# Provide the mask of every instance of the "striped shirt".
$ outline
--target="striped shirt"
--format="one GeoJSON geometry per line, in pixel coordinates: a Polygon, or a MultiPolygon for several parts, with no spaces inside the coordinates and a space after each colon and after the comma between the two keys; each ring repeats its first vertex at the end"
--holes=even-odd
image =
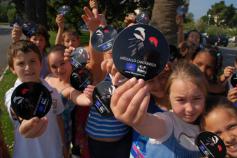
{"type": "Polygon", "coordinates": [[[121,122],[120,122],[113,116],[103,116],[97,112],[96,108],[93,106],[92,106],[87,120],[86,131],[87,132],[89,136],[96,138],[118,138],[123,136],[127,134],[129,130],[129,126],[126,125],[121,122]]]}

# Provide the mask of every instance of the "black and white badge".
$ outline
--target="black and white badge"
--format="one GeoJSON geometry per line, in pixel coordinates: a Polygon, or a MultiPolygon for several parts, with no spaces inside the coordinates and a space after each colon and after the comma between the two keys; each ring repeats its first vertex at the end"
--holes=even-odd
{"type": "Polygon", "coordinates": [[[93,104],[98,112],[103,116],[113,116],[113,114],[111,110],[110,105],[111,97],[115,89],[115,88],[110,81],[102,81],[96,86],[93,92],[93,104]]]}
{"type": "Polygon", "coordinates": [[[169,47],[168,43],[162,33],[158,30],[151,26],[143,24],[137,24],[126,28],[120,32],[116,39],[115,39],[112,51],[113,60],[116,67],[121,74],[128,78],[134,77],[139,78],[143,78],[141,79],[147,80],[151,79],[157,75],[163,70],[169,59],[170,53],[169,47]]]}
{"type": "Polygon", "coordinates": [[[30,37],[35,34],[37,29],[38,25],[33,22],[26,22],[22,24],[22,30],[23,34],[27,37],[30,37]]]}
{"type": "Polygon", "coordinates": [[[230,80],[231,84],[233,87],[237,87],[237,73],[234,73],[231,78],[230,80]]]}
{"type": "Polygon", "coordinates": [[[63,16],[67,14],[70,10],[70,6],[64,5],[60,7],[60,9],[59,7],[57,11],[59,15],[60,14],[63,15],[63,16]]]}
{"type": "Polygon", "coordinates": [[[93,34],[91,38],[91,42],[94,49],[99,52],[105,52],[111,49],[112,49],[113,44],[115,39],[117,35],[117,31],[111,26],[107,26],[103,27],[101,26],[96,29],[96,30],[93,34]]]}
{"type": "Polygon", "coordinates": [[[51,95],[49,91],[45,86],[40,83],[30,82],[27,82],[20,84],[14,91],[11,97],[11,108],[18,117],[25,119],[31,119],[31,118],[36,116],[40,118],[46,115],[50,109],[51,108],[52,100],[51,95]]]}
{"type": "Polygon", "coordinates": [[[82,91],[90,84],[92,83],[92,76],[90,72],[85,67],[81,67],[83,68],[80,68],[73,70],[72,74],[71,72],[70,81],[71,85],[77,90],[82,91]]]}
{"type": "Polygon", "coordinates": [[[144,11],[141,11],[136,17],[136,22],[142,24],[148,24],[150,20],[148,13],[144,11]]]}
{"type": "Polygon", "coordinates": [[[220,137],[213,133],[205,131],[206,132],[201,132],[197,137],[195,141],[195,143],[198,147],[200,152],[201,152],[203,156],[205,156],[209,158],[225,158],[226,154],[226,148],[224,143],[221,139],[220,137]]]}
{"type": "Polygon", "coordinates": [[[86,50],[82,47],[79,47],[75,49],[71,54],[71,64],[75,67],[73,68],[77,68],[75,69],[83,67],[87,64],[89,57],[89,56],[86,50]]]}

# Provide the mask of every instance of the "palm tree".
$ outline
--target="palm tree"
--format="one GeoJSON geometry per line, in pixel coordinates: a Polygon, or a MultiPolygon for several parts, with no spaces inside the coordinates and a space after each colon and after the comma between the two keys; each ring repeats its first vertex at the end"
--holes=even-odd
{"type": "Polygon", "coordinates": [[[152,25],[157,28],[164,34],[166,38],[170,45],[171,44],[176,45],[177,43],[177,34],[176,15],[176,8],[178,7],[179,3],[179,1],[177,0],[154,0],[154,4],[152,12],[151,25],[152,25]]]}

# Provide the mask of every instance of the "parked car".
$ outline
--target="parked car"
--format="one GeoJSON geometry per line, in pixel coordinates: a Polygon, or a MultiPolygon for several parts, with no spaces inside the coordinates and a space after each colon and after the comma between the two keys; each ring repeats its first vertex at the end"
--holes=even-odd
{"type": "Polygon", "coordinates": [[[229,41],[228,42],[228,37],[224,35],[210,35],[208,38],[208,40],[209,44],[217,46],[222,46],[226,47],[227,46],[229,41]]]}

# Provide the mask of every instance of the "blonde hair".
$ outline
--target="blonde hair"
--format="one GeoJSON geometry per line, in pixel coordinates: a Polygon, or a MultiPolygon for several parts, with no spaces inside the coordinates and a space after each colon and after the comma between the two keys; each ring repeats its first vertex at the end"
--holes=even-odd
{"type": "Polygon", "coordinates": [[[179,79],[187,81],[190,81],[198,87],[203,92],[205,96],[207,96],[208,88],[208,84],[206,79],[202,72],[200,71],[198,67],[193,64],[186,62],[179,62],[173,69],[173,70],[167,82],[166,89],[167,94],[171,93],[170,92],[170,88],[174,80],[179,79]]]}

